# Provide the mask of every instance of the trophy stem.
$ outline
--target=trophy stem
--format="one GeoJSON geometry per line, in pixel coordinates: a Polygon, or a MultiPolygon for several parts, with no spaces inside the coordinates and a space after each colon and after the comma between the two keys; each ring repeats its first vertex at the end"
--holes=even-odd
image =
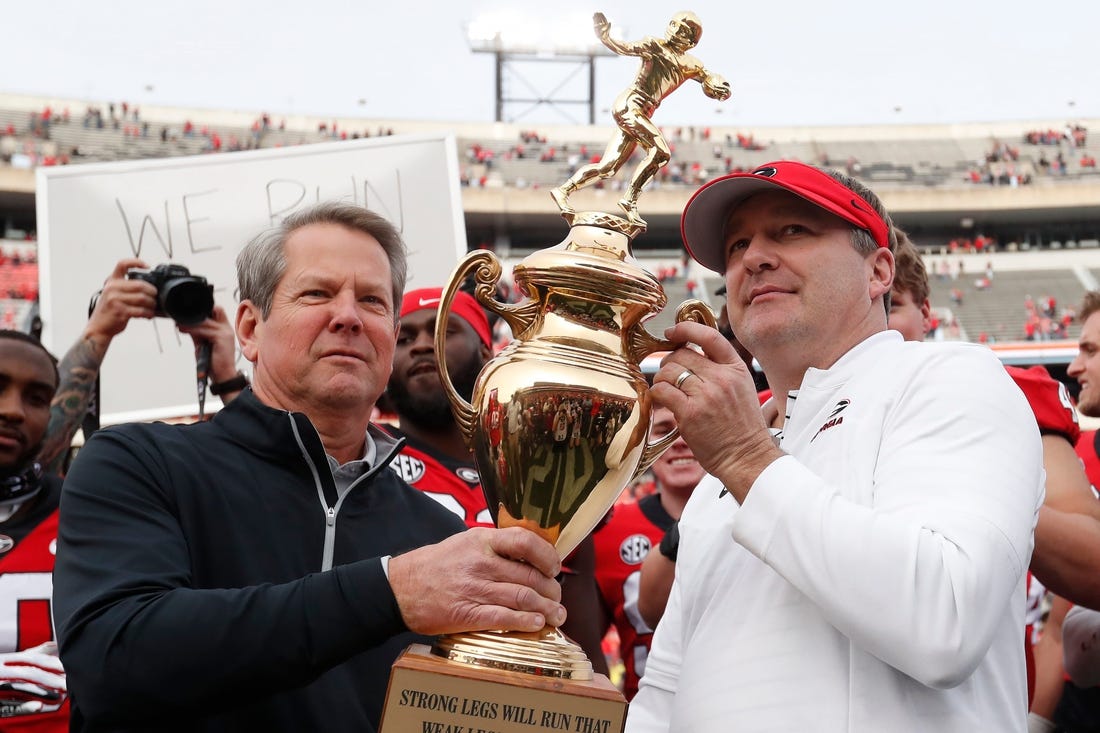
{"type": "Polygon", "coordinates": [[[442,636],[432,647],[432,654],[464,664],[549,677],[581,681],[593,680],[593,667],[579,646],[554,627],[547,626],[537,633],[493,631],[474,632],[442,636]]]}

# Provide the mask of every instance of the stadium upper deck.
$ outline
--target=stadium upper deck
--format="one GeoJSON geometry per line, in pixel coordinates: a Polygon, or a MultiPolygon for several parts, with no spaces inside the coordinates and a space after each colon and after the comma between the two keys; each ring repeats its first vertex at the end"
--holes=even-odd
{"type": "MultiPolygon", "coordinates": [[[[1088,136],[1089,128],[1100,132],[1100,120],[1022,122],[954,125],[788,128],[675,127],[664,130],[674,148],[674,161],[642,197],[642,211],[651,228],[637,243],[638,256],[680,261],[679,212],[697,185],[728,170],[751,167],[772,159],[796,159],[848,169],[880,193],[900,224],[930,253],[933,305],[940,311],[945,336],[976,340],[1014,341],[1027,336],[1024,296],[1054,297],[1061,307],[1050,323],[1060,322],[1065,306],[1075,305],[1085,290],[1095,288],[1100,266],[1100,173],[1093,162],[1100,143],[1088,136]],[[948,245],[980,236],[992,246],[974,255],[948,245]],[[996,270],[993,287],[979,286],[980,274],[988,264],[996,270]],[[937,277],[945,263],[952,274],[937,277]],[[1005,251],[1031,249],[1026,256],[1005,251]]],[[[458,138],[466,226],[470,246],[489,245],[511,258],[560,241],[566,228],[545,190],[567,178],[574,166],[601,153],[611,126],[540,126],[536,131],[515,125],[266,116],[262,113],[150,107],[50,98],[0,95],[0,233],[8,250],[34,230],[34,166],[94,161],[205,154],[245,148],[287,146],[382,134],[450,133],[458,138]]],[[[619,195],[612,180],[605,189],[579,191],[575,204],[613,211],[619,195]]],[[[671,303],[684,299],[687,276],[666,284],[671,303]]],[[[718,280],[696,271],[697,294],[710,295],[718,280]]],[[[1065,331],[1033,337],[1075,337],[1079,327],[1070,320],[1065,331]]],[[[0,305],[23,308],[28,301],[10,300],[0,305]]]]}
{"type": "MultiPolygon", "coordinates": [[[[674,161],[642,198],[642,209],[651,230],[636,243],[640,249],[679,250],[678,214],[697,184],[733,169],[749,168],[767,160],[787,158],[848,168],[881,194],[898,221],[923,246],[936,248],[961,235],[985,234],[1002,243],[1092,242],[1100,238],[1100,171],[1094,162],[1100,143],[1088,137],[1088,129],[1100,130],[1100,120],[1039,120],[1035,121],[912,126],[737,128],[725,126],[668,128],[664,131],[674,146],[674,161]]],[[[564,227],[545,189],[564,180],[575,165],[601,153],[611,126],[541,126],[535,131],[514,124],[345,119],[293,116],[273,118],[258,112],[150,107],[55,98],[0,95],[0,219],[8,228],[33,229],[34,165],[200,154],[236,149],[293,145],[383,133],[452,133],[458,140],[464,184],[463,201],[470,246],[489,244],[506,253],[539,248],[560,240],[564,227]]],[[[578,192],[576,205],[614,210],[616,182],[610,180],[606,189],[578,192]]]]}

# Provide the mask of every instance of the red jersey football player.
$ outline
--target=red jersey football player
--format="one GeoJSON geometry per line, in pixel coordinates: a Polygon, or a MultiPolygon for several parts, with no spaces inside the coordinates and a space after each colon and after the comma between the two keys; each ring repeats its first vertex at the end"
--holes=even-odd
{"type": "Polygon", "coordinates": [[[51,401],[60,381],[51,355],[31,337],[15,331],[1,331],[0,336],[0,719],[3,730],[34,731],[60,731],[68,729],[68,708],[64,675],[53,641],[50,602],[57,531],[57,509],[62,479],[44,473],[36,458],[46,435],[51,401]]]}
{"type": "MultiPolygon", "coordinates": [[[[390,465],[406,482],[427,494],[463,519],[468,526],[493,526],[482,490],[478,471],[440,383],[434,345],[436,315],[442,288],[427,288],[411,291],[403,297],[393,371],[389,380],[386,394],[399,420],[400,428],[391,431],[407,440],[400,453],[390,465]]],[[[456,391],[468,401],[471,397],[478,374],[492,356],[490,328],[486,314],[473,297],[461,291],[455,295],[447,328],[447,361],[451,379],[456,391]]]]}

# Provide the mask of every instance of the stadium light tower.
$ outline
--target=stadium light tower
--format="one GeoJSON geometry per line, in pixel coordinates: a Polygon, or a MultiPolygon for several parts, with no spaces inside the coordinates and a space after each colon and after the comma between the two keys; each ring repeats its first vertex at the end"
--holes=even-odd
{"type": "Polygon", "coordinates": [[[595,123],[595,57],[615,55],[600,43],[593,32],[591,18],[525,18],[513,13],[500,13],[483,16],[467,25],[467,38],[472,51],[494,54],[495,60],[495,121],[514,121],[539,106],[582,105],[587,107],[587,120],[590,125],[595,123]],[[549,92],[543,93],[520,73],[523,65],[553,63],[573,65],[574,71],[549,92]],[[581,99],[568,97],[561,89],[581,70],[587,70],[587,96],[581,99]],[[516,76],[534,96],[515,96],[505,91],[504,80],[506,72],[516,76]],[[531,105],[521,114],[505,120],[505,105],[521,103],[531,105]]]}

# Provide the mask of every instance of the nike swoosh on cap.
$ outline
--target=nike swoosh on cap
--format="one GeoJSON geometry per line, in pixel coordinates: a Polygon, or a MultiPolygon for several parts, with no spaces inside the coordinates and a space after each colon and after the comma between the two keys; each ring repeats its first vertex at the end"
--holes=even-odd
{"type": "Polygon", "coordinates": [[[434,304],[438,304],[440,302],[440,298],[432,298],[428,299],[420,298],[419,301],[419,306],[421,307],[434,304]]]}

